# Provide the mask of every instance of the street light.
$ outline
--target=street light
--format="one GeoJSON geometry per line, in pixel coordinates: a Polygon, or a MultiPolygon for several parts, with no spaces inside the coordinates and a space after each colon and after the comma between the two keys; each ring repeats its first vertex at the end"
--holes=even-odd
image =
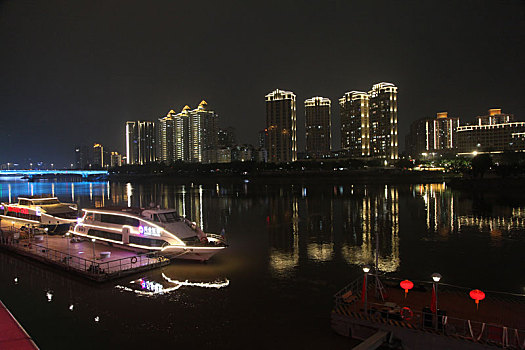
{"type": "Polygon", "coordinates": [[[68,248],[67,264],[69,265],[71,256],[70,253],[70,241],[69,237],[70,235],[69,231],[64,235],[66,235],[68,248]]]}
{"type": "Polygon", "coordinates": [[[435,299],[435,303],[434,305],[436,317],[436,322],[435,327],[437,331],[438,325],[438,314],[437,316],[438,308],[438,283],[442,277],[439,273],[433,273],[431,276],[433,280],[434,283],[433,283],[435,299]]]}
{"type": "Polygon", "coordinates": [[[45,227],[47,228],[44,228],[44,230],[46,234],[46,255],[48,256],[49,254],[48,249],[49,251],[48,237],[49,235],[48,230],[49,232],[49,228],[45,227]]]}
{"type": "Polygon", "coordinates": [[[96,260],[95,251],[95,243],[96,239],[93,238],[92,240],[93,244],[93,259],[96,260]]]}
{"type": "Polygon", "coordinates": [[[364,274],[363,289],[365,303],[364,301],[364,309],[366,314],[367,312],[367,277],[370,270],[370,266],[368,265],[366,265],[362,267],[364,274]]]}

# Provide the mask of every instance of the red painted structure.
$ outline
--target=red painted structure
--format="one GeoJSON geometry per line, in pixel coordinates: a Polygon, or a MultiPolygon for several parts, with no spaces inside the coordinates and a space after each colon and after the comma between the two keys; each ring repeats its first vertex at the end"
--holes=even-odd
{"type": "Polygon", "coordinates": [[[0,349],[10,350],[8,349],[25,350],[34,350],[38,348],[31,338],[13,316],[7,309],[4,304],[0,300],[0,349]]]}

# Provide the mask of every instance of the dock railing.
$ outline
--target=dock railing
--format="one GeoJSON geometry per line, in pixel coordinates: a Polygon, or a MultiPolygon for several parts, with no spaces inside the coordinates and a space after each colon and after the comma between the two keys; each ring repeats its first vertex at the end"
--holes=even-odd
{"type": "MultiPolygon", "coordinates": [[[[366,312],[361,297],[363,283],[362,278],[358,278],[340,290],[334,295],[335,311],[343,309],[345,314],[352,318],[354,314],[359,314],[359,319],[366,319],[371,322],[379,324],[386,324],[391,326],[411,328],[411,329],[483,343],[511,349],[525,349],[525,330],[509,327],[499,324],[487,323],[454,317],[416,310],[408,310],[382,303],[367,302],[366,312]]],[[[368,293],[374,293],[373,289],[369,287],[368,293]]]]}
{"type": "Polygon", "coordinates": [[[152,252],[137,254],[130,257],[126,257],[112,260],[106,260],[88,259],[47,247],[45,244],[16,239],[9,235],[4,230],[4,234],[0,234],[0,244],[9,249],[21,252],[43,259],[48,262],[63,265],[66,269],[70,269],[91,275],[109,275],[118,274],[133,269],[144,266],[149,266],[155,264],[162,264],[170,260],[156,252],[152,252]]]}

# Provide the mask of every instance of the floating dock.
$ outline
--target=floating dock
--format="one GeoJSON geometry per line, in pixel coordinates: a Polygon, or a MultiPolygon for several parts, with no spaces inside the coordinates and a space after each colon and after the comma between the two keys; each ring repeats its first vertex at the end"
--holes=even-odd
{"type": "Polygon", "coordinates": [[[38,350],[38,347],[25,330],[0,300],[0,349],[34,350],[38,350]]]}
{"type": "Polygon", "coordinates": [[[94,281],[102,282],[140,272],[153,269],[170,264],[170,260],[157,252],[139,253],[109,245],[105,243],[74,239],[67,236],[54,236],[46,235],[27,238],[21,238],[20,233],[3,231],[0,237],[0,247],[17,254],[56,268],[76,274],[94,281]]]}
{"type": "Polygon", "coordinates": [[[388,342],[392,347],[397,343],[408,349],[493,349],[497,348],[514,349],[525,349],[525,301],[523,296],[491,293],[476,306],[475,302],[469,297],[468,290],[439,283],[438,300],[438,313],[430,311],[432,301],[432,286],[420,283],[406,294],[395,282],[387,281],[386,287],[377,288],[373,281],[364,290],[362,280],[358,278],[335,295],[335,303],[331,316],[332,329],[341,335],[364,341],[363,346],[357,348],[374,349],[388,342]]]}

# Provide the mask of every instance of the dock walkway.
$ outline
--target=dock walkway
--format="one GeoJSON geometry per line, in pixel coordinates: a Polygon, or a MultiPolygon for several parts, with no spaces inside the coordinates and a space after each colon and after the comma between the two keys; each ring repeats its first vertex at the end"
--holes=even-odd
{"type": "Polygon", "coordinates": [[[74,241],[64,236],[46,236],[37,241],[33,238],[22,238],[16,239],[4,231],[4,235],[0,235],[0,247],[15,253],[43,263],[84,277],[92,280],[101,282],[125,276],[131,274],[164,266],[170,263],[169,259],[156,252],[140,253],[101,243],[84,240],[74,241]]]}
{"type": "Polygon", "coordinates": [[[32,350],[39,349],[35,343],[24,329],[0,300],[0,349],[10,350],[8,349],[27,350],[32,350]]]}
{"type": "Polygon", "coordinates": [[[379,331],[390,332],[408,348],[446,349],[477,349],[488,348],[525,349],[525,298],[517,295],[487,293],[486,298],[477,306],[469,296],[466,289],[440,284],[438,314],[431,312],[430,307],[432,299],[431,286],[417,285],[406,294],[396,283],[385,283],[385,301],[376,292],[375,285],[368,284],[366,299],[362,295],[363,290],[362,279],[358,278],[335,295],[335,304],[331,314],[332,328],[339,334],[361,340],[370,338],[379,331]]]}

